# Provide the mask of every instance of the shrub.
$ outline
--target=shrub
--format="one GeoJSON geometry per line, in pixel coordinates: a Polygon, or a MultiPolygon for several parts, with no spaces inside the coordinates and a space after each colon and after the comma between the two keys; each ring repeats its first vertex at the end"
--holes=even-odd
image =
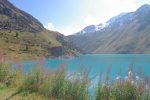
{"type": "Polygon", "coordinates": [[[32,72],[31,72],[24,78],[23,83],[19,88],[18,92],[19,91],[23,91],[34,92],[38,92],[39,90],[40,85],[44,82],[44,79],[42,74],[39,68],[36,69],[32,72]]]}
{"type": "Polygon", "coordinates": [[[8,86],[10,86],[12,84],[15,77],[15,75],[11,69],[12,69],[10,65],[8,64],[4,64],[0,63],[0,82],[3,83],[4,83],[8,86]]]}
{"type": "Polygon", "coordinates": [[[6,84],[2,83],[0,83],[0,90],[6,88],[7,87],[6,84]]]}
{"type": "Polygon", "coordinates": [[[141,75],[137,76],[134,76],[133,70],[132,66],[127,74],[128,75],[124,78],[121,77],[121,73],[120,73],[115,81],[108,85],[108,84],[110,81],[109,82],[107,76],[108,78],[108,74],[109,76],[108,72],[106,76],[107,80],[104,85],[102,85],[101,81],[99,81],[96,92],[96,100],[148,100],[150,99],[149,96],[150,96],[149,91],[149,83],[148,78],[144,79],[141,75]],[[139,77],[140,76],[142,77],[139,77]]]}

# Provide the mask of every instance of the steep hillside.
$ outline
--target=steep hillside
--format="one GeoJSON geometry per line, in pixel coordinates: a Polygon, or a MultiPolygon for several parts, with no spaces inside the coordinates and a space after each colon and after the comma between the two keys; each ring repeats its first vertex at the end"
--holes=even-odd
{"type": "Polygon", "coordinates": [[[85,31],[85,29],[82,30],[82,31],[70,36],[67,37],[69,37],[71,42],[72,42],[84,53],[150,53],[150,5],[145,4],[134,12],[127,13],[123,13],[117,16],[112,18],[104,24],[95,25],[97,26],[91,28],[91,30],[85,31]]]}
{"type": "Polygon", "coordinates": [[[17,8],[7,0],[0,0],[0,56],[8,56],[17,59],[26,59],[31,58],[29,59],[36,58],[42,56],[48,56],[46,57],[53,56],[60,56],[65,55],[71,53],[71,54],[74,53],[73,47],[68,43],[63,35],[57,32],[50,31],[46,30],[40,22],[31,15],[17,8]]]}

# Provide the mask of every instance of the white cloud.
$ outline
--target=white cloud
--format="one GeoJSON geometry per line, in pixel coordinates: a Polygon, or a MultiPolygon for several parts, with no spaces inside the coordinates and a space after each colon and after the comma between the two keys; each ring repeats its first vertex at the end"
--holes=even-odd
{"type": "Polygon", "coordinates": [[[123,12],[129,12],[134,11],[144,3],[139,2],[141,1],[139,0],[87,0],[88,10],[87,9],[88,16],[92,16],[93,18],[98,19],[99,17],[100,22],[98,23],[103,22],[107,21],[110,18],[119,14],[123,12]]]}
{"type": "Polygon", "coordinates": [[[85,25],[92,25],[92,24],[96,25],[100,23],[100,18],[98,17],[89,16],[85,17],[84,21],[85,25]]]}
{"type": "Polygon", "coordinates": [[[44,26],[46,29],[54,31],[57,31],[57,28],[54,27],[53,23],[50,22],[46,25],[48,26],[44,26]]]}
{"type": "Polygon", "coordinates": [[[48,23],[47,26],[43,26],[47,29],[53,31],[57,31],[65,35],[69,35],[80,31],[81,30],[85,27],[85,25],[77,24],[79,25],[75,25],[71,24],[73,25],[69,25],[58,27],[59,26],[54,26],[53,23],[48,23]]]}
{"type": "Polygon", "coordinates": [[[78,27],[69,26],[65,26],[65,27],[60,28],[58,31],[65,35],[69,35],[80,31],[81,29],[78,27]]]}
{"type": "Polygon", "coordinates": [[[83,26],[92,25],[92,24],[97,25],[97,24],[104,23],[110,19],[110,18],[115,16],[121,13],[126,12],[130,12],[134,11],[142,5],[143,5],[142,1],[141,3],[140,0],[87,0],[87,16],[85,16],[84,20],[83,18],[84,22],[82,22],[83,26]]]}

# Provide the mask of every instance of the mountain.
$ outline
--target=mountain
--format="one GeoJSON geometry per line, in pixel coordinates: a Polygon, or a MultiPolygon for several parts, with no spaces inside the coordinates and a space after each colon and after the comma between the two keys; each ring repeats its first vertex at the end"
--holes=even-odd
{"type": "Polygon", "coordinates": [[[81,32],[75,33],[79,35],[81,34],[81,35],[86,33],[90,33],[94,31],[95,31],[96,27],[95,25],[92,25],[85,27],[81,32]]]}
{"type": "Polygon", "coordinates": [[[7,56],[12,57],[15,59],[26,59],[31,58],[29,59],[40,57],[47,56],[45,57],[54,56],[60,56],[70,54],[74,54],[75,52],[74,48],[68,43],[66,37],[61,34],[60,33],[46,30],[40,22],[35,18],[31,15],[19,9],[12,4],[7,0],[0,0],[0,56],[7,56]]]}
{"type": "MultiPolygon", "coordinates": [[[[117,16],[112,18],[105,23],[106,24],[92,25],[92,27],[93,28],[88,28],[88,31],[84,31],[86,29],[81,30],[81,32],[76,33],[72,35],[68,36],[69,39],[81,52],[86,53],[124,53],[122,54],[131,53],[150,53],[150,5],[146,4],[145,4],[135,11],[136,12],[123,13],[117,16]],[[83,33],[84,32],[84,34],[80,34],[83,33]]],[[[87,27],[91,27],[91,26],[87,26],[87,27]]]]}

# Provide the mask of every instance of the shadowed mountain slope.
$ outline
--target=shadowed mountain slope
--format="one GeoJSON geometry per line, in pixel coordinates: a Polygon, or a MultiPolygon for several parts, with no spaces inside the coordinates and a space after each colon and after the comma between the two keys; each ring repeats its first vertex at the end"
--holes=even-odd
{"type": "Polygon", "coordinates": [[[145,5],[142,6],[134,12],[127,13],[123,13],[117,16],[112,18],[104,24],[101,24],[93,26],[89,26],[88,30],[88,31],[84,29],[82,31],[70,36],[67,37],[69,37],[71,42],[80,50],[84,53],[128,53],[150,53],[150,5],[145,4],[145,5]],[[91,27],[91,30],[89,30],[90,29],[91,27]]]}

